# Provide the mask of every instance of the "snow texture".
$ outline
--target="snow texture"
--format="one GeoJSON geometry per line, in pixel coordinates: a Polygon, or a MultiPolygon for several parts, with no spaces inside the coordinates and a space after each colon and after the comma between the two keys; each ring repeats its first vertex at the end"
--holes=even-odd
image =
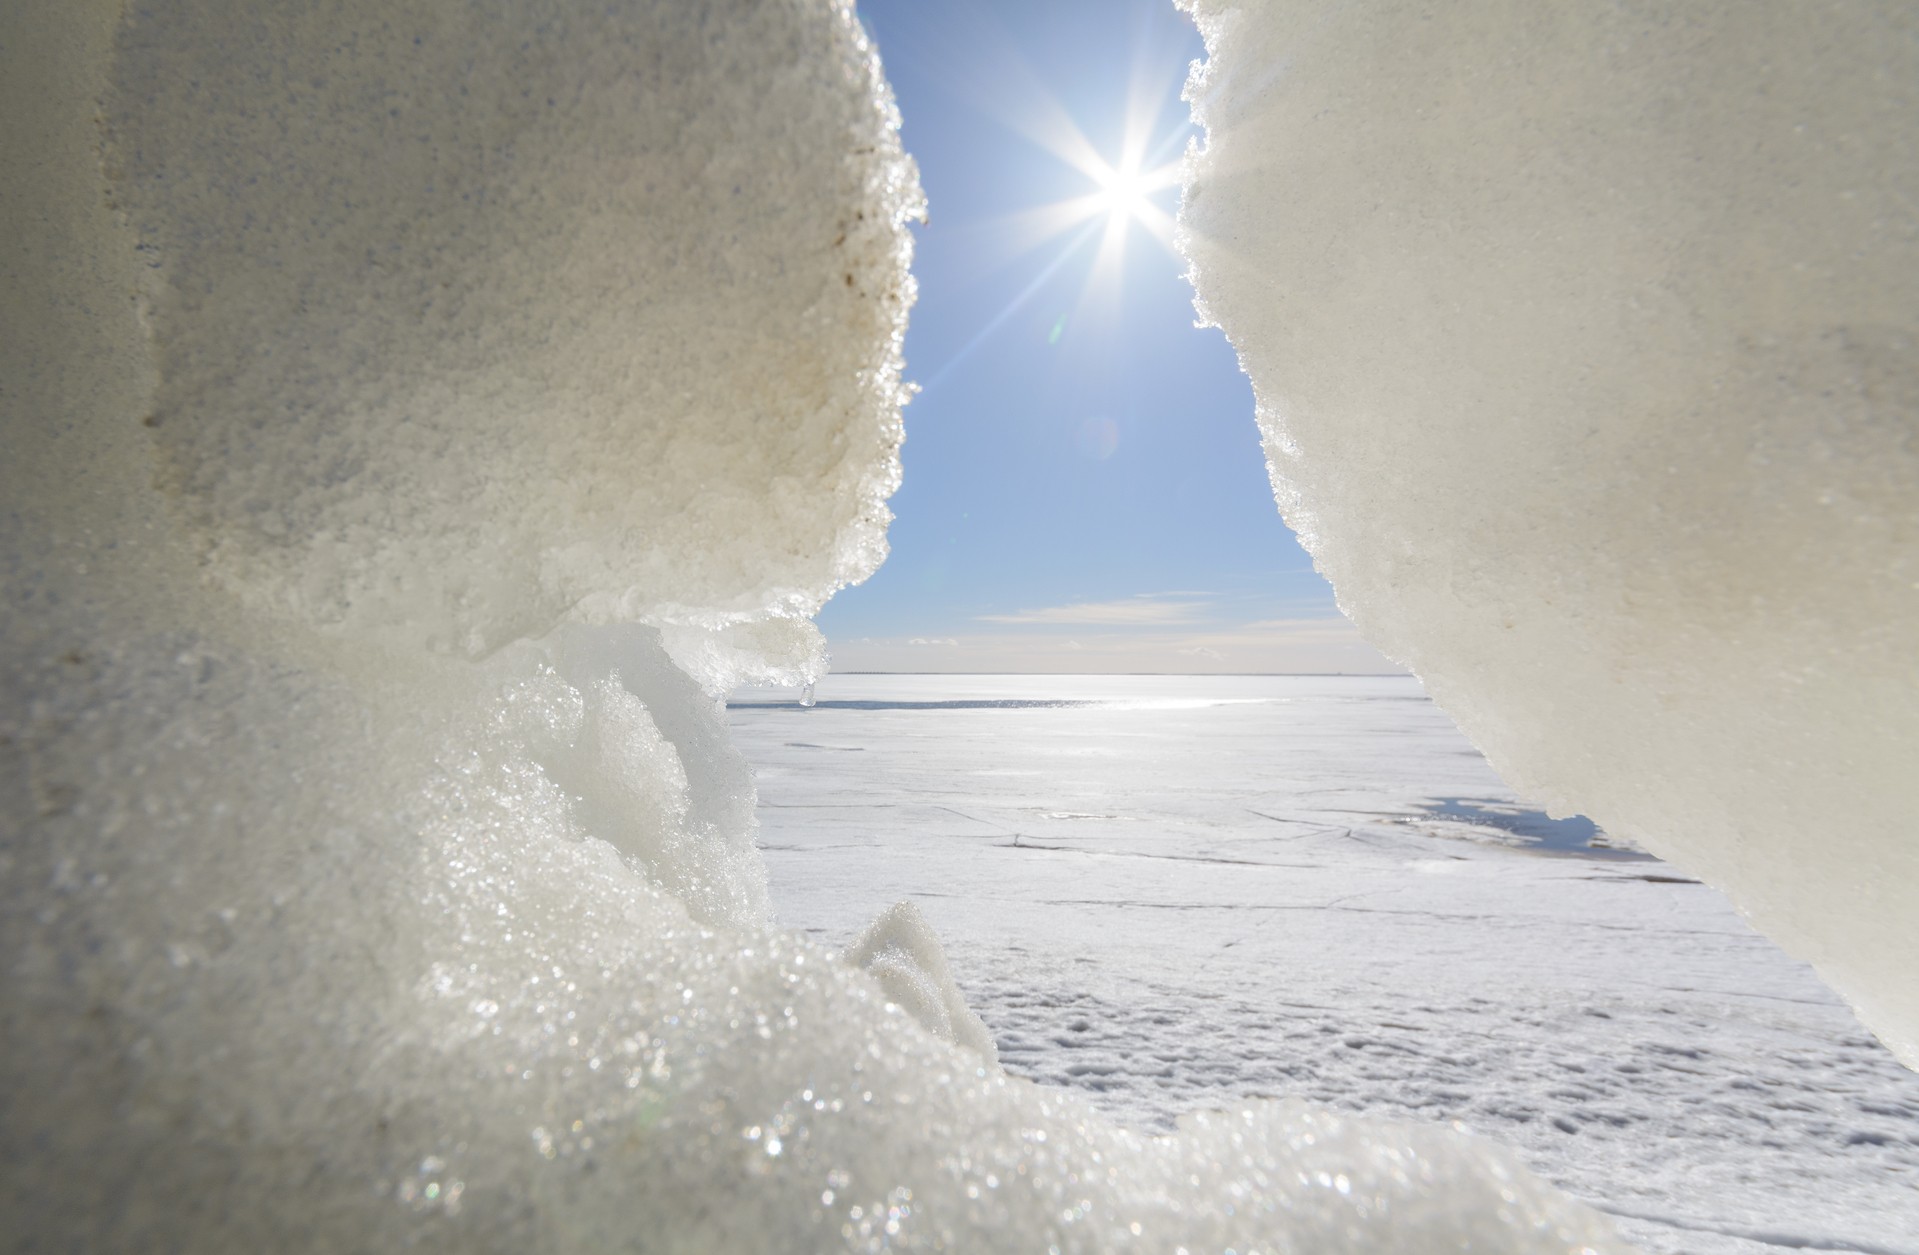
{"type": "Polygon", "coordinates": [[[910,165],[882,158],[874,100],[847,84],[864,73],[837,26],[797,4],[511,6],[456,0],[400,15],[378,0],[346,0],[269,16],[235,0],[132,5],[120,31],[106,113],[112,192],[148,259],[144,297],[159,377],[149,417],[166,492],[211,555],[210,570],[242,595],[318,623],[399,630],[472,655],[547,628],[565,613],[630,620],[678,607],[718,615],[811,614],[834,588],[869,575],[884,555],[885,499],[897,485],[899,327],[912,293],[896,216],[918,196],[910,165]]]}
{"type": "Polygon", "coordinates": [[[729,715],[760,782],[762,833],[779,917],[811,937],[838,944],[890,901],[911,899],[943,937],[959,987],[991,1028],[1007,1071],[1082,1093],[1129,1128],[1173,1129],[1185,1112],[1264,1096],[1297,1099],[1371,1117],[1461,1122],[1512,1147],[1530,1168],[1613,1216],[1644,1250],[1679,1255],[1774,1255],[1781,1249],[1919,1255],[1919,1084],[1810,970],[1745,924],[1721,894],[1580,820],[1554,821],[1521,803],[1410,677],[832,676],[806,711],[785,691],[738,694],[729,715]]]}
{"type": "Polygon", "coordinates": [[[1900,0],[1542,5],[1521,0],[1445,4],[1187,0],[1210,50],[1188,87],[1205,143],[1192,156],[1178,234],[1206,317],[1226,330],[1252,380],[1278,502],[1365,636],[1413,669],[1512,785],[1557,813],[1581,812],[1723,888],[1757,926],[1815,965],[1901,1059],[1919,1066],[1919,770],[1919,124],[1919,9],[1900,0]]]}
{"type": "MultiPolygon", "coordinates": [[[[1193,1117],[1173,1136],[1129,1130],[928,1030],[872,975],[769,923],[750,774],[713,695],[742,676],[816,677],[818,635],[793,619],[878,562],[899,434],[897,369],[917,187],[876,61],[848,5],[817,0],[376,4],[24,0],[0,12],[0,239],[5,621],[0,670],[0,1250],[816,1251],[828,1249],[1623,1252],[1607,1220],[1524,1171],[1504,1150],[1447,1129],[1269,1102],[1193,1117]]],[[[966,1039],[928,932],[901,914],[882,933],[894,959],[966,1039]]]]}
{"type": "Polygon", "coordinates": [[[998,1062],[993,1039],[978,1015],[968,1007],[952,976],[938,938],[913,902],[903,900],[884,912],[846,950],[845,961],[873,975],[889,1002],[901,1007],[942,1040],[970,1049],[990,1062],[998,1062]]]}

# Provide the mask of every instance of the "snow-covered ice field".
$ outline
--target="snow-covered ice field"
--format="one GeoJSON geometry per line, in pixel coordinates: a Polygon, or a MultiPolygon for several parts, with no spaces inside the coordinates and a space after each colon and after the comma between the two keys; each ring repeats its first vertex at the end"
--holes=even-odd
{"type": "Polygon", "coordinates": [[[1183,1113],[1253,1096],[1294,1096],[1348,1110],[1462,1124],[1513,1146],[1541,1174],[1618,1217],[1623,1231],[1650,1251],[1729,1255],[1793,1249],[1919,1255],[1919,1076],[1900,1067],[1810,971],[1743,923],[1719,893],[1645,854],[1613,847],[1584,820],[1555,821],[1522,805],[1411,677],[831,676],[804,709],[790,690],[741,690],[729,704],[730,722],[759,779],[761,839],[782,924],[842,945],[890,903],[913,899],[941,935],[957,979],[994,1034],[1008,1071],[1086,1092],[1120,1121],[1166,1129],[1183,1113]]]}

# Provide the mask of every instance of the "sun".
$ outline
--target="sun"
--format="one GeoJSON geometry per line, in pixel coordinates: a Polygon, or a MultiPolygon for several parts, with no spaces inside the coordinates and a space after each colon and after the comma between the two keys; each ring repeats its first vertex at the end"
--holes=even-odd
{"type": "Polygon", "coordinates": [[[999,217],[985,237],[1008,258],[1050,254],[1028,283],[920,385],[922,392],[936,387],[1070,263],[1093,250],[1074,313],[1093,307],[1116,308],[1123,298],[1123,273],[1134,227],[1172,256],[1176,223],[1165,193],[1179,184],[1184,166],[1182,155],[1194,132],[1184,117],[1169,117],[1188,67],[1183,62],[1153,56],[1143,49],[1128,87],[1116,153],[1097,147],[1059,98],[1040,86],[1032,76],[1010,76],[992,96],[991,115],[1083,177],[1086,190],[999,217]]]}
{"type": "Polygon", "coordinates": [[[1094,175],[1098,188],[1095,212],[1104,214],[1109,226],[1123,226],[1135,220],[1145,221],[1154,207],[1148,198],[1155,189],[1137,168],[1137,163],[1123,162],[1094,175]]]}

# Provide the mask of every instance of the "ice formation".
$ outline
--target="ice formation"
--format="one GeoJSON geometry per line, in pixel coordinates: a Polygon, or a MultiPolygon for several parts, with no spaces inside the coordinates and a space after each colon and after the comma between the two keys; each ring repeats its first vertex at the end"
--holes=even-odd
{"type": "Polygon", "coordinates": [[[1605,1221],[1455,1131],[1366,1123],[1281,1104],[1196,1118],[1174,1138],[1132,1134],[991,1065],[922,925],[884,921],[865,970],[770,926],[747,768],[727,742],[715,693],[749,675],[801,683],[818,673],[818,636],[801,616],[879,560],[899,437],[899,345],[916,190],[876,61],[848,5],[818,0],[257,5],[238,0],[28,0],[0,16],[0,375],[6,444],[0,732],[0,1248],[84,1250],[853,1250],[1620,1251],[1605,1221]],[[911,987],[936,1034],[885,992],[911,987]]]}
{"type": "Polygon", "coordinates": [[[902,1008],[940,1039],[967,1048],[997,1066],[997,1048],[987,1027],[967,1005],[949,969],[942,946],[928,921],[913,903],[904,900],[882,914],[847,950],[845,961],[873,975],[889,1002],[902,1008]]]}
{"type": "Polygon", "coordinates": [[[1758,926],[1809,960],[1909,1066],[1919,1064],[1919,630],[1919,9],[1898,0],[1546,6],[1515,0],[1446,4],[1189,1],[1211,53],[1188,87],[1206,142],[1192,159],[1180,233],[1206,316],[1227,330],[1253,383],[1280,506],[1369,640],[1409,664],[1509,780],[1562,812],[1579,810],[1723,887],[1758,926]]]}

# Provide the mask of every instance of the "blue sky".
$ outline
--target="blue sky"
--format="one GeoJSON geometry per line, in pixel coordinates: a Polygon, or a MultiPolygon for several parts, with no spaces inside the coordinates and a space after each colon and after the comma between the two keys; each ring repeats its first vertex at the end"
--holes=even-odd
{"type": "Polygon", "coordinates": [[[1178,194],[1175,164],[1193,133],[1179,95],[1189,62],[1203,54],[1196,31],[1166,0],[1063,0],[945,4],[924,0],[861,0],[859,11],[878,47],[902,110],[904,143],[919,162],[930,218],[917,234],[918,297],[906,343],[907,375],[923,389],[907,410],[903,486],[892,502],[891,558],[867,584],[840,592],[819,617],[838,670],[1113,672],[1378,671],[1392,668],[1357,638],[1275,509],[1253,420],[1252,393],[1219,331],[1195,329],[1191,291],[1166,240],[1178,194]]]}

